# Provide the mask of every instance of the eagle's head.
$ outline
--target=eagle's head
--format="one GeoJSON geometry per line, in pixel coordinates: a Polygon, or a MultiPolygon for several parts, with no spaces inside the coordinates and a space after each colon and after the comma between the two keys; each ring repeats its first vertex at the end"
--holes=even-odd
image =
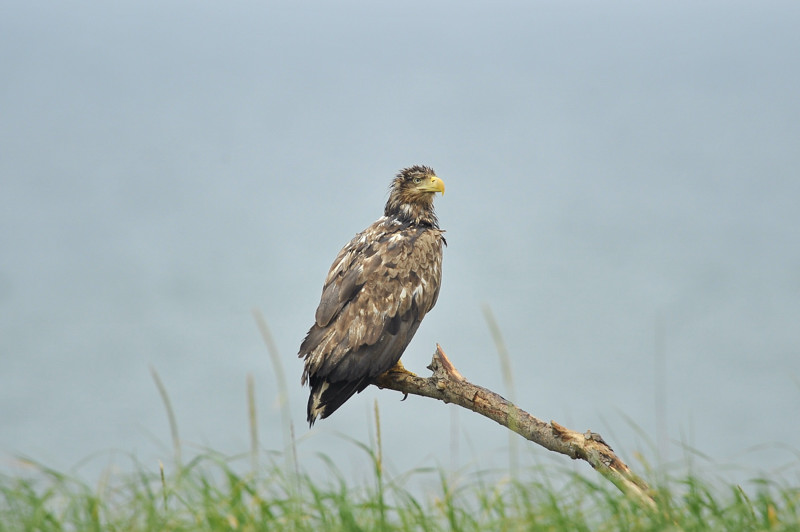
{"type": "Polygon", "coordinates": [[[400,171],[391,183],[389,197],[385,209],[385,216],[393,217],[403,222],[423,224],[437,226],[437,222],[433,207],[433,199],[436,192],[444,194],[445,188],[444,182],[437,176],[432,168],[420,165],[416,165],[400,171]]]}

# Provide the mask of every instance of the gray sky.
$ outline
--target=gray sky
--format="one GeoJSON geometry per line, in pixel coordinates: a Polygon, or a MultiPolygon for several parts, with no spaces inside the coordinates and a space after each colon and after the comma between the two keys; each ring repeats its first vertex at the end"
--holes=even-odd
{"type": "MultiPolygon", "coordinates": [[[[326,271],[342,244],[380,215],[391,175],[409,164],[431,164],[448,186],[436,209],[447,233],[442,294],[403,359],[407,367],[422,374],[437,341],[469,379],[509,396],[480,306],[492,306],[513,360],[516,401],[536,416],[600,433],[631,462],[635,450],[656,462],[651,442],[661,442],[668,459],[684,464],[685,444],[748,476],[796,462],[800,397],[800,192],[799,5],[792,2],[613,2],[418,2],[392,6],[373,3],[69,2],[50,5],[18,2],[3,7],[0,25],[0,447],[10,468],[17,452],[66,468],[97,451],[113,449],[161,459],[169,451],[166,418],[147,368],[158,369],[172,397],[184,441],[232,453],[247,449],[244,375],[255,375],[264,447],[277,450],[282,445],[275,376],[249,311],[259,307],[271,326],[288,375],[293,420],[307,464],[321,449],[359,476],[358,452],[335,435],[337,431],[367,442],[374,399],[380,400],[385,438],[397,471],[420,465],[467,463],[504,467],[508,440],[502,429],[465,412],[457,414],[457,428],[466,441],[451,458],[452,407],[369,389],[307,435],[297,348],[311,322],[326,271]],[[657,421],[654,359],[659,327],[663,332],[666,418],[657,421]]],[[[518,444],[527,458],[540,461],[546,451],[518,444]]]]}

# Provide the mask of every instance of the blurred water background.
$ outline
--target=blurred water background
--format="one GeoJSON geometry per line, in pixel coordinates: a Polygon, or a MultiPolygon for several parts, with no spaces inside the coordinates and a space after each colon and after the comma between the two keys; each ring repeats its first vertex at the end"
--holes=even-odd
{"type": "MultiPolygon", "coordinates": [[[[505,429],[451,406],[370,388],[308,433],[297,348],[312,321],[324,277],[339,248],[381,214],[390,177],[404,165],[431,164],[448,185],[436,208],[448,239],[441,296],[403,358],[406,368],[423,374],[438,341],[468,379],[513,398],[533,414],[580,431],[599,431],[628,463],[703,464],[739,482],[757,474],[797,474],[800,433],[800,95],[800,4],[793,2],[336,2],[6,2],[0,25],[0,470],[18,471],[20,455],[89,475],[112,464],[124,468],[129,455],[151,467],[172,455],[166,414],[148,368],[157,369],[172,400],[186,455],[208,448],[234,454],[249,448],[244,379],[254,375],[261,447],[283,449],[277,378],[250,311],[264,312],[288,375],[289,403],[301,464],[313,471],[324,451],[349,475],[365,478],[363,454],[339,434],[367,442],[374,431],[373,402],[378,400],[387,463],[395,472],[423,466],[502,468],[508,466],[510,443],[505,429]],[[514,389],[505,384],[483,307],[491,307],[503,335],[513,369],[514,389]]],[[[546,461],[547,451],[520,442],[512,445],[525,463],[546,461]]]]}

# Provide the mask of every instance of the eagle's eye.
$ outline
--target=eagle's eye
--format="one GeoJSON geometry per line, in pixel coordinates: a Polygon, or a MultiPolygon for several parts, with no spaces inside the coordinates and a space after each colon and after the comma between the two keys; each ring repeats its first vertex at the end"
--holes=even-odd
{"type": "Polygon", "coordinates": [[[415,177],[414,179],[414,183],[417,184],[419,184],[422,180],[422,178],[420,177],[415,177]]]}

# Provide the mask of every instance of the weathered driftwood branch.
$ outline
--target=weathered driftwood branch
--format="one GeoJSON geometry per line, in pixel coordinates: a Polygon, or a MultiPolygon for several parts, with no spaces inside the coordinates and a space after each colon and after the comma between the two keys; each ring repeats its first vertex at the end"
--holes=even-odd
{"type": "Polygon", "coordinates": [[[438,344],[429,368],[434,374],[428,378],[420,377],[398,366],[378,377],[375,383],[378,387],[441,400],[446,403],[453,403],[491,419],[531,441],[551,450],[568,456],[573,459],[583,459],[614,484],[624,493],[639,500],[648,507],[655,508],[654,499],[646,483],[632,473],[626,464],[620,460],[600,435],[590,431],[579,433],[568,429],[553,421],[547,423],[540,420],[514,405],[498,394],[469,382],[457,371],[438,344]]]}

